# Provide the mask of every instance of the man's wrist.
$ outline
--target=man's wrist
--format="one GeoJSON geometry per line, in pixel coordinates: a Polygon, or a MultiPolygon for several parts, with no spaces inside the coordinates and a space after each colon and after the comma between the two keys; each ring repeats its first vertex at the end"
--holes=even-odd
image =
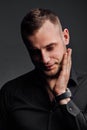
{"type": "Polygon", "coordinates": [[[67,104],[71,99],[69,98],[65,98],[67,99],[60,100],[59,103],[61,105],[67,104]]]}
{"type": "Polygon", "coordinates": [[[68,87],[66,90],[66,91],[59,95],[60,94],[56,95],[55,96],[56,103],[57,102],[60,104],[67,104],[69,102],[72,95],[70,90],[69,89],[68,87]]]}

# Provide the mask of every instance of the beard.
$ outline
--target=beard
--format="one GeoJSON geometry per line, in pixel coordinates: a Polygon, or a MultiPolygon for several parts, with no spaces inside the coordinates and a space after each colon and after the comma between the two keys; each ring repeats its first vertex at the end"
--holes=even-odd
{"type": "Polygon", "coordinates": [[[55,68],[52,70],[47,71],[43,71],[44,75],[48,78],[52,79],[57,78],[61,70],[61,64],[55,64],[55,68]]]}
{"type": "Polygon", "coordinates": [[[52,79],[57,78],[60,72],[62,67],[61,63],[57,63],[57,62],[53,65],[55,66],[51,69],[47,69],[44,65],[40,64],[39,65],[35,65],[36,69],[38,69],[38,72],[46,78],[52,79]]]}

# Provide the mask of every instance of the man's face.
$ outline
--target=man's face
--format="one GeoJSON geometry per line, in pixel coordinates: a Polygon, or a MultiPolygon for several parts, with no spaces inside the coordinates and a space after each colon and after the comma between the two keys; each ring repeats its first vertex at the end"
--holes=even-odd
{"type": "Polygon", "coordinates": [[[60,30],[58,25],[55,25],[50,22],[51,21],[46,21],[43,25],[36,33],[31,36],[28,37],[28,40],[31,41],[31,46],[29,52],[30,50],[30,55],[33,62],[36,67],[47,76],[50,77],[55,76],[59,71],[62,65],[62,63],[63,57],[66,51],[66,46],[69,42],[69,36],[68,31],[66,28],[64,31],[60,30]]]}

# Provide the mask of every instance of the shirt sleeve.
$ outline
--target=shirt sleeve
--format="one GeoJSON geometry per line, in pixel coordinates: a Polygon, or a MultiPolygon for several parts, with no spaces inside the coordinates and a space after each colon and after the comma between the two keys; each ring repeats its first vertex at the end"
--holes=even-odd
{"type": "Polygon", "coordinates": [[[72,126],[74,122],[75,126],[75,128],[78,130],[87,130],[87,110],[86,108],[85,112],[81,112],[79,108],[75,105],[75,104],[72,100],[70,101],[65,105],[60,105],[61,111],[62,109],[63,115],[66,116],[64,117],[68,119],[66,120],[65,120],[67,124],[67,120],[68,120],[68,124],[72,126]]]}

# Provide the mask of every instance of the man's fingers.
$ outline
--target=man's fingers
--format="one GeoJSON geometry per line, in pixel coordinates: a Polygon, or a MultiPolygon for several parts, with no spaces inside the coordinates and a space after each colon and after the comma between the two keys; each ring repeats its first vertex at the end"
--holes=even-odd
{"type": "Polygon", "coordinates": [[[71,69],[71,61],[72,49],[68,48],[67,51],[67,70],[70,71],[71,69]]]}
{"type": "Polygon", "coordinates": [[[65,76],[66,74],[66,78],[68,76],[69,78],[71,67],[71,59],[72,49],[68,48],[66,54],[65,52],[62,64],[62,75],[65,76]]]}
{"type": "Polygon", "coordinates": [[[67,51],[68,56],[67,57],[67,62],[70,63],[71,63],[71,59],[72,49],[68,48],[67,51]]]}
{"type": "Polygon", "coordinates": [[[62,69],[64,72],[67,68],[67,51],[64,55],[62,65],[62,69]]]}

